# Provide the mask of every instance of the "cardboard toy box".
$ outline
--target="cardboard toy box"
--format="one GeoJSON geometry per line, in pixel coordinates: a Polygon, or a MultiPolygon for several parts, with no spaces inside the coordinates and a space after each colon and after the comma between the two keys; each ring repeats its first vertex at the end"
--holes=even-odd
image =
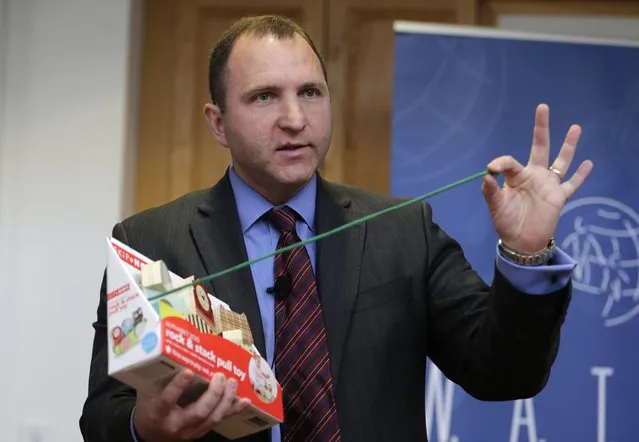
{"type": "Polygon", "coordinates": [[[161,261],[154,262],[116,239],[107,237],[107,314],[108,336],[108,374],[145,394],[158,394],[180,369],[187,368],[196,373],[196,381],[179,402],[182,406],[198,398],[206,389],[215,372],[221,372],[228,378],[233,377],[238,380],[237,396],[251,399],[251,404],[239,415],[227,418],[216,427],[215,431],[229,439],[234,439],[267,429],[283,421],[282,390],[266,360],[261,356],[253,344],[246,316],[231,311],[228,305],[206,292],[201,284],[191,285],[154,300],[155,295],[180,287],[194,278],[184,279],[169,271],[161,261]]]}

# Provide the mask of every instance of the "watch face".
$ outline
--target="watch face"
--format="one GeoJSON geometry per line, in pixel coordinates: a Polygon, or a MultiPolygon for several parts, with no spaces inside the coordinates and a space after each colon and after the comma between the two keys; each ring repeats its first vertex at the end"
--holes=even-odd
{"type": "Polygon", "coordinates": [[[201,308],[207,313],[211,311],[210,301],[206,292],[202,285],[198,284],[194,288],[195,290],[196,298],[201,308]]]}

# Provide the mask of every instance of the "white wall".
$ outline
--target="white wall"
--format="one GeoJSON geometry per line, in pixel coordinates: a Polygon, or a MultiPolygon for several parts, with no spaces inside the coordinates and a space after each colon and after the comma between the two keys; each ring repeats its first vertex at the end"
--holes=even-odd
{"type": "MultiPolygon", "coordinates": [[[[6,275],[10,274],[9,248],[1,245],[6,244],[8,223],[4,221],[6,214],[11,207],[7,198],[7,193],[6,185],[9,171],[5,161],[4,148],[4,133],[5,91],[7,39],[8,34],[6,0],[0,0],[0,316],[0,336],[11,336],[12,324],[12,297],[8,288],[10,283],[6,275]]],[[[13,353],[14,345],[5,343],[3,351],[0,357],[0,428],[9,428],[10,396],[9,390],[10,382],[9,376],[10,372],[9,368],[13,353]]]]}
{"type": "Polygon", "coordinates": [[[585,36],[595,38],[632,40],[639,40],[639,17],[607,16],[588,16],[570,15],[548,16],[539,17],[535,15],[517,14],[503,14],[499,18],[496,26],[503,29],[533,32],[568,35],[569,36],[585,36]]]}
{"type": "Polygon", "coordinates": [[[130,114],[129,87],[132,9],[130,0],[3,0],[0,15],[0,42],[4,49],[0,54],[0,223],[0,334],[0,438],[4,442],[22,441],[61,442],[80,441],[78,420],[85,395],[92,336],[91,323],[94,319],[105,256],[105,239],[114,223],[128,211],[124,190],[128,169],[123,166],[134,123],[130,114]],[[38,424],[43,434],[37,437],[38,424]]]}

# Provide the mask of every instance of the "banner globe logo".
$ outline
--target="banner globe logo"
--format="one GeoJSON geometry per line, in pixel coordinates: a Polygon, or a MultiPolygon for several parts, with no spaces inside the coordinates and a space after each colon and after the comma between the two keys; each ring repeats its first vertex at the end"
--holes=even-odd
{"type": "Polygon", "coordinates": [[[602,197],[587,197],[567,203],[562,214],[562,227],[569,231],[560,247],[575,259],[577,263],[573,277],[574,288],[584,293],[595,295],[596,303],[600,308],[605,327],[611,327],[626,323],[639,314],[639,216],[632,208],[614,199],[602,197]]]}

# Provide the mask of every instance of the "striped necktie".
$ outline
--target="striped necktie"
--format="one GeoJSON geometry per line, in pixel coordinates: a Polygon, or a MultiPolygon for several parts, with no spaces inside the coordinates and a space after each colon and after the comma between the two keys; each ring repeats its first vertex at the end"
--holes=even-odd
{"type": "MultiPolygon", "coordinates": [[[[275,309],[275,367],[276,375],[283,389],[284,409],[284,422],[281,426],[283,442],[301,441],[332,442],[341,441],[336,411],[325,328],[317,285],[310,258],[305,247],[299,247],[290,251],[276,255],[274,261],[274,277],[287,276],[290,283],[288,293],[277,294],[275,309]]],[[[277,248],[286,246],[300,241],[295,228],[297,213],[286,205],[280,209],[273,209],[266,214],[266,219],[281,233],[277,248]]]]}

